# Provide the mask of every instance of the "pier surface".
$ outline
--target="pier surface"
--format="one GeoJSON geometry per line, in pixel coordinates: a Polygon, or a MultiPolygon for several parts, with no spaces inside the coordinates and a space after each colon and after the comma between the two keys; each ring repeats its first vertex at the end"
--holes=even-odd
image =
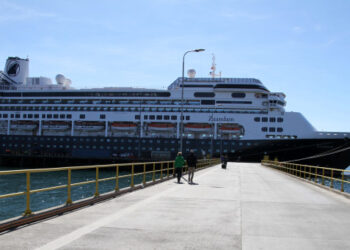
{"type": "Polygon", "coordinates": [[[176,184],[174,179],[85,208],[0,235],[0,249],[133,249],[253,249],[299,249],[350,249],[350,199],[259,164],[237,163],[230,163],[225,171],[218,166],[196,172],[194,180],[197,185],[190,185],[183,179],[183,184],[176,184]]]}

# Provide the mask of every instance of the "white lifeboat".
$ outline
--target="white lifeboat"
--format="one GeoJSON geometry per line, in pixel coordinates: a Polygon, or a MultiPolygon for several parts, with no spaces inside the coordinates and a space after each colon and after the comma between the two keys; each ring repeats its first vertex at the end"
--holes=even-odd
{"type": "Polygon", "coordinates": [[[212,127],[210,124],[200,123],[187,123],[189,124],[185,124],[184,127],[185,132],[210,132],[210,131],[212,127]]]}
{"type": "Polygon", "coordinates": [[[175,124],[169,123],[151,123],[149,124],[148,125],[148,129],[152,131],[160,131],[158,132],[165,131],[163,132],[167,131],[169,132],[170,131],[174,131],[175,127],[175,124]]]}
{"type": "Polygon", "coordinates": [[[78,121],[76,122],[75,123],[75,130],[81,131],[83,132],[87,132],[100,131],[105,129],[105,124],[104,122],[94,121],[78,121]]]}
{"type": "Polygon", "coordinates": [[[64,131],[70,129],[70,122],[64,121],[43,121],[42,126],[42,130],[53,131],[64,131]]]}
{"type": "Polygon", "coordinates": [[[30,131],[37,129],[38,125],[39,124],[35,121],[20,120],[16,121],[11,121],[10,129],[11,128],[13,130],[30,131]]]}
{"type": "Polygon", "coordinates": [[[114,122],[112,123],[111,124],[111,130],[114,131],[119,131],[117,130],[126,131],[135,131],[137,128],[137,124],[128,122],[114,122]]]}

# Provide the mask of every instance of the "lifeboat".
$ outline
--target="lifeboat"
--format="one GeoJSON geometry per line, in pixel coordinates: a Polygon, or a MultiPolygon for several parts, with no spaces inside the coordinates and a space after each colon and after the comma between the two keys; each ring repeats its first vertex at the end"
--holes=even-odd
{"type": "Polygon", "coordinates": [[[77,130],[83,132],[87,132],[100,131],[105,129],[105,124],[104,122],[94,121],[78,121],[76,122],[75,123],[75,130],[77,130]]]}
{"type": "Polygon", "coordinates": [[[43,121],[42,126],[42,130],[55,131],[64,131],[70,129],[70,122],[64,121],[43,121]]]}
{"type": "Polygon", "coordinates": [[[220,125],[222,126],[218,129],[223,133],[236,134],[241,134],[242,132],[242,127],[240,125],[234,124],[223,124],[225,125],[220,125]]]}
{"type": "Polygon", "coordinates": [[[10,127],[13,130],[30,131],[34,130],[38,127],[38,123],[35,121],[19,120],[17,121],[12,121],[10,127]]]}
{"type": "Polygon", "coordinates": [[[111,130],[114,131],[118,130],[127,131],[133,131],[137,129],[137,124],[128,122],[115,122],[111,123],[111,130]]]}
{"type": "Polygon", "coordinates": [[[148,125],[148,129],[152,131],[157,131],[161,132],[162,131],[166,132],[167,131],[173,131],[175,128],[175,124],[169,123],[151,123],[149,124],[148,125]]]}
{"type": "Polygon", "coordinates": [[[210,132],[210,131],[212,127],[210,124],[194,123],[189,123],[184,125],[184,130],[187,132],[210,132]]]}

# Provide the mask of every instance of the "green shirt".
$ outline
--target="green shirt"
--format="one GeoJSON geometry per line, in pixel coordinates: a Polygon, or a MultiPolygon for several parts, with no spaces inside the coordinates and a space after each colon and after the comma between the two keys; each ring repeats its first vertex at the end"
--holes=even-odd
{"type": "Polygon", "coordinates": [[[183,157],[184,156],[179,155],[181,156],[177,156],[175,160],[175,168],[181,168],[185,165],[185,161],[183,157]]]}

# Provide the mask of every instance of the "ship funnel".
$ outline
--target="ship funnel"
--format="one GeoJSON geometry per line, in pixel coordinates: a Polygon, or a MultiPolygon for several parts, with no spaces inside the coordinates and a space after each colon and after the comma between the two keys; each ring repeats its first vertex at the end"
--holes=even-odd
{"type": "Polygon", "coordinates": [[[188,77],[191,78],[195,78],[196,72],[194,69],[189,69],[187,72],[188,77]]]}
{"type": "Polygon", "coordinates": [[[71,84],[71,80],[67,78],[63,75],[62,74],[58,74],[57,76],[56,74],[56,81],[58,85],[61,85],[65,87],[69,87],[71,84]]]}
{"type": "Polygon", "coordinates": [[[16,57],[9,57],[7,60],[4,71],[7,76],[18,84],[25,84],[29,73],[29,59],[23,59],[16,57]]]}

